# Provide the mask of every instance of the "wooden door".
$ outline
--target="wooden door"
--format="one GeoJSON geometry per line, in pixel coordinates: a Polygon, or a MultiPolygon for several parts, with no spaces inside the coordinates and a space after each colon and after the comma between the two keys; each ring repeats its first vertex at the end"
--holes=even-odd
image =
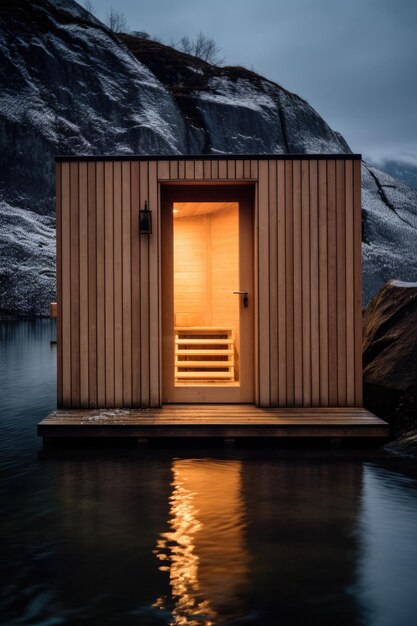
{"type": "Polygon", "coordinates": [[[163,403],[254,403],[254,307],[253,252],[254,247],[253,224],[253,190],[251,186],[229,185],[168,185],[162,187],[161,196],[162,226],[162,359],[163,403]]]}

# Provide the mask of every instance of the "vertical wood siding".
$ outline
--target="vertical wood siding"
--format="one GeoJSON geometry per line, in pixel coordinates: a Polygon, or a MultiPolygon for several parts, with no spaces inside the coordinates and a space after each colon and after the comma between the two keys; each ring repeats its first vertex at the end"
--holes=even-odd
{"type": "Polygon", "coordinates": [[[250,181],[256,185],[255,206],[256,361],[254,373],[258,404],[262,406],[360,406],[362,401],[361,340],[361,230],[360,161],[349,159],[317,159],[244,159],[145,161],[99,161],[59,162],[56,169],[57,184],[58,406],[63,407],[110,407],[159,406],[161,401],[161,325],[159,184],[174,181],[250,181]],[[138,235],[138,212],[146,200],[153,212],[153,233],[151,237],[138,235]]]}
{"type": "Polygon", "coordinates": [[[259,301],[259,404],[263,406],[360,406],[362,402],[361,327],[361,236],[360,161],[319,159],[271,161],[265,170],[265,161],[259,161],[259,210],[258,249],[262,251],[258,259],[259,301]]]}
{"type": "Polygon", "coordinates": [[[158,406],[160,402],[159,246],[158,197],[156,163],[109,161],[85,162],[59,163],[57,167],[57,282],[59,309],[58,324],[58,405],[64,407],[109,407],[158,406]],[[139,237],[138,211],[146,199],[153,210],[154,235],[139,237]]]}

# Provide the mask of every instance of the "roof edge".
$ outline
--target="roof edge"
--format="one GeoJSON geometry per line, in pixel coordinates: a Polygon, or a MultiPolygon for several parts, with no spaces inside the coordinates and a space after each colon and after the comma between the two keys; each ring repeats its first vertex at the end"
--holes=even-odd
{"type": "Polygon", "coordinates": [[[156,161],[179,160],[183,161],[190,160],[194,161],[199,160],[314,160],[362,160],[362,154],[350,154],[337,153],[333,154],[307,153],[297,154],[222,154],[218,155],[212,154],[195,154],[185,155],[181,154],[163,155],[56,155],[55,162],[113,161],[156,161]]]}

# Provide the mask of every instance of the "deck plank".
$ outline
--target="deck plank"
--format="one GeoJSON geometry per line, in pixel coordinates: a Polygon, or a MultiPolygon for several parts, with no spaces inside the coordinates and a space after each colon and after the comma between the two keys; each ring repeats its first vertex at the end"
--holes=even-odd
{"type": "Polygon", "coordinates": [[[137,409],[61,410],[53,412],[38,424],[38,435],[44,437],[227,437],[318,437],[389,437],[389,425],[365,409],[359,407],[291,408],[259,408],[252,405],[166,405],[159,409],[137,409]]]}

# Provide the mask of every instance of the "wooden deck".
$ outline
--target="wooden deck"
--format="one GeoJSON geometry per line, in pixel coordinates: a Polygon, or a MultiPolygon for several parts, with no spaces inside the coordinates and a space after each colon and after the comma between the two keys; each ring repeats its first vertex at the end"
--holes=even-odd
{"type": "Polygon", "coordinates": [[[341,438],[346,437],[366,438],[371,437],[385,438],[389,436],[389,425],[363,408],[259,408],[252,405],[188,405],[164,405],[161,409],[61,410],[52,413],[38,424],[38,435],[47,438],[111,437],[160,438],[216,437],[220,438],[321,437],[341,438]]]}

